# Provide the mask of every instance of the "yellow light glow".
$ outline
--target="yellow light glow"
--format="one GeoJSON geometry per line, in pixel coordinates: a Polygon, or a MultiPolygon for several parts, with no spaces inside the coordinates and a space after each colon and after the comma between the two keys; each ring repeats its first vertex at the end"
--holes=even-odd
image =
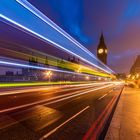
{"type": "Polygon", "coordinates": [[[105,51],[106,54],[108,52],[106,48],[105,51]]]}
{"type": "Polygon", "coordinates": [[[52,77],[52,73],[53,72],[50,71],[46,72],[46,76],[50,77],[51,75],[52,77]]]}
{"type": "Polygon", "coordinates": [[[98,77],[98,80],[101,80],[101,77],[98,77]]]}
{"type": "Polygon", "coordinates": [[[89,76],[86,76],[86,80],[89,80],[89,76]]]}
{"type": "Polygon", "coordinates": [[[132,76],[132,80],[136,79],[135,78],[135,76],[132,76]]]}
{"type": "Polygon", "coordinates": [[[131,74],[130,74],[126,77],[130,78],[131,76],[131,74]]]}
{"type": "Polygon", "coordinates": [[[139,78],[139,74],[138,75],[137,73],[136,78],[139,78]]]}
{"type": "Polygon", "coordinates": [[[103,49],[99,49],[98,52],[100,54],[102,54],[104,50],[103,49]]]}
{"type": "Polygon", "coordinates": [[[80,66],[77,71],[79,74],[81,71],[81,66],[80,66]]]}

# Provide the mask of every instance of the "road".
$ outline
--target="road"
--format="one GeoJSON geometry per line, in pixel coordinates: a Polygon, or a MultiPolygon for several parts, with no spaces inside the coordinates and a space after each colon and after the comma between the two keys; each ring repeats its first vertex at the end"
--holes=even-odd
{"type": "Polygon", "coordinates": [[[101,128],[99,127],[96,132],[94,127],[97,122],[102,122],[108,112],[109,108],[115,100],[119,95],[122,89],[123,85],[118,83],[113,83],[99,83],[83,84],[75,85],[55,86],[43,87],[45,86],[15,88],[11,90],[9,89],[4,89],[0,91],[0,140],[41,140],[45,139],[56,140],[81,140],[81,139],[85,140],[94,137],[101,128]],[[93,133],[94,130],[96,134],[93,133]]]}

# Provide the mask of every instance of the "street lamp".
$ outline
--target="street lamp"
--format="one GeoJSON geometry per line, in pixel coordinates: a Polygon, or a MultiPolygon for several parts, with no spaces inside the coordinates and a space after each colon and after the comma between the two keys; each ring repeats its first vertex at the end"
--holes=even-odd
{"type": "Polygon", "coordinates": [[[135,80],[135,76],[132,76],[132,80],[135,80]]]}
{"type": "Polygon", "coordinates": [[[89,80],[89,76],[84,77],[87,79],[85,80],[89,80]]]}
{"type": "Polygon", "coordinates": [[[79,74],[81,71],[82,67],[80,65],[77,71],[79,74]]]}
{"type": "Polygon", "coordinates": [[[139,78],[139,74],[138,75],[137,73],[136,78],[139,78]]]}
{"type": "Polygon", "coordinates": [[[99,82],[101,79],[101,77],[98,77],[99,82]]]}
{"type": "Polygon", "coordinates": [[[49,83],[50,82],[52,74],[51,70],[50,72],[49,70],[47,73],[46,71],[46,75],[49,79],[49,83]]]}
{"type": "Polygon", "coordinates": [[[130,74],[126,77],[130,78],[131,76],[131,74],[130,74]]]}
{"type": "MultiPolygon", "coordinates": [[[[81,73],[81,67],[80,65],[77,71],[76,70],[77,73],[81,73]]],[[[79,80],[80,76],[79,78],[79,74],[77,80],[79,80]]]]}

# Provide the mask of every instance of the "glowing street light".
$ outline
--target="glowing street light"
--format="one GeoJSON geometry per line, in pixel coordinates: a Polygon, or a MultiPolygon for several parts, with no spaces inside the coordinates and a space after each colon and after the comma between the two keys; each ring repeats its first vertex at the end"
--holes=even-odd
{"type": "Polygon", "coordinates": [[[87,79],[85,80],[89,80],[89,76],[84,77],[87,79]]]}
{"type": "Polygon", "coordinates": [[[132,80],[136,79],[135,78],[135,76],[132,76],[132,80]]]}
{"type": "Polygon", "coordinates": [[[140,75],[138,74],[137,73],[136,78],[139,78],[140,75]]]}
{"type": "Polygon", "coordinates": [[[101,80],[101,77],[98,77],[98,80],[101,80]]]}
{"type": "Polygon", "coordinates": [[[130,74],[126,77],[130,78],[131,76],[131,74],[130,74]]]}
{"type": "Polygon", "coordinates": [[[46,75],[49,79],[49,83],[50,82],[52,74],[51,70],[50,72],[49,70],[47,73],[46,71],[46,75]]]}
{"type": "Polygon", "coordinates": [[[77,71],[79,74],[81,71],[82,67],[80,66],[77,71]]]}

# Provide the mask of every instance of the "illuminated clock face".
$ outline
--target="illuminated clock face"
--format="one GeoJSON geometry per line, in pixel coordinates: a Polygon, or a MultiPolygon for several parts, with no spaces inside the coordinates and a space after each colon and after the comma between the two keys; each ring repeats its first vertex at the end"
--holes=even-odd
{"type": "Polygon", "coordinates": [[[105,51],[103,49],[99,49],[98,52],[100,54],[101,54],[105,51]]]}
{"type": "Polygon", "coordinates": [[[108,52],[106,48],[105,51],[106,54],[108,52]]]}

